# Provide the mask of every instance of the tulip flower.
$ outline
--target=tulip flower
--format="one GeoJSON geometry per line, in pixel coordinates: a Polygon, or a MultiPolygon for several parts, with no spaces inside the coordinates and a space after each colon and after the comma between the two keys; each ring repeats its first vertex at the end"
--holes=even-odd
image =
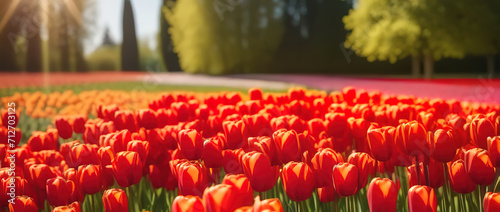
{"type": "Polygon", "coordinates": [[[227,143],[226,148],[231,149],[235,149],[244,147],[247,145],[248,133],[247,127],[243,121],[227,121],[223,122],[223,129],[226,136],[226,141],[227,143]]]}
{"type": "Polygon", "coordinates": [[[119,152],[116,156],[112,161],[112,169],[117,183],[122,187],[128,187],[135,184],[139,183],[142,177],[142,172],[143,166],[139,154],[135,152],[127,151],[119,152]]]}
{"type": "Polygon", "coordinates": [[[187,159],[192,160],[196,160],[201,158],[203,153],[203,140],[200,134],[195,130],[181,130],[178,134],[178,145],[180,150],[187,159]]]}
{"type": "Polygon", "coordinates": [[[498,167],[500,167],[500,136],[496,136],[494,137],[488,137],[488,154],[490,158],[493,165],[493,166],[498,167]]]}
{"type": "Polygon", "coordinates": [[[253,189],[258,192],[264,192],[274,187],[278,178],[279,174],[279,166],[272,166],[268,156],[262,153],[258,152],[250,152],[243,155],[242,162],[245,175],[247,176],[253,189]]]}
{"type": "Polygon", "coordinates": [[[470,123],[469,129],[470,137],[471,141],[475,146],[483,149],[487,149],[487,139],[488,137],[492,137],[496,135],[495,130],[494,124],[488,119],[486,118],[474,118],[470,123]]]}
{"type": "Polygon", "coordinates": [[[36,165],[31,165],[29,168],[30,178],[34,184],[39,188],[37,189],[45,190],[46,188],[46,183],[48,179],[54,178],[57,176],[55,171],[50,167],[48,165],[42,164],[34,164],[36,165]]]}
{"type": "Polygon", "coordinates": [[[138,153],[141,159],[143,166],[146,164],[146,160],[148,157],[148,156],[150,149],[150,144],[148,141],[132,140],[134,141],[130,141],[127,145],[127,151],[131,151],[136,152],[138,153]]]}
{"type": "Polygon", "coordinates": [[[115,132],[114,134],[111,138],[111,140],[109,144],[109,146],[111,146],[113,151],[115,154],[122,151],[126,151],[128,143],[131,141],[132,141],[132,136],[129,130],[121,130],[123,131],[115,132]]]}
{"type": "Polygon", "coordinates": [[[349,163],[340,163],[335,165],[332,172],[333,178],[333,184],[335,189],[340,196],[343,197],[354,195],[358,189],[359,176],[358,178],[359,172],[358,168],[354,165],[349,163]]]}
{"type": "Polygon", "coordinates": [[[333,186],[332,175],[333,167],[338,164],[345,161],[343,161],[342,155],[341,155],[330,148],[322,149],[315,154],[312,159],[311,162],[314,173],[316,187],[320,188],[327,186],[333,186]]]}
{"type": "Polygon", "coordinates": [[[156,128],[157,124],[156,112],[152,110],[148,109],[142,109],[138,111],[136,120],[139,127],[142,127],[146,129],[151,129],[156,128]]]}
{"type": "Polygon", "coordinates": [[[273,138],[275,142],[277,148],[278,155],[281,162],[285,164],[292,161],[299,161],[300,157],[301,149],[299,139],[297,133],[293,130],[289,131],[282,129],[281,130],[275,131],[273,134],[273,138]]]}
{"type": "Polygon", "coordinates": [[[239,208],[246,205],[241,205],[242,201],[241,200],[242,197],[237,195],[238,191],[234,186],[225,184],[219,184],[212,187],[207,188],[204,192],[203,197],[203,202],[205,207],[205,211],[211,211],[230,212],[234,211],[239,208]]]}
{"type": "Polygon", "coordinates": [[[250,88],[248,92],[251,100],[262,100],[263,98],[263,93],[261,89],[259,88],[250,88]]]}
{"type": "Polygon", "coordinates": [[[395,129],[392,127],[385,127],[381,128],[369,129],[367,133],[367,137],[370,150],[371,153],[374,158],[379,161],[387,161],[391,158],[394,140],[393,135],[395,129]]]}
{"type": "Polygon", "coordinates": [[[47,179],[46,188],[47,198],[49,202],[49,204],[56,207],[61,206],[68,205],[70,201],[71,202],[76,201],[71,199],[71,195],[75,190],[75,186],[76,186],[74,182],[70,180],[66,180],[60,177],[56,177],[58,178],[52,178],[48,180],[47,179]]]}
{"type": "Polygon", "coordinates": [[[416,156],[421,155],[430,156],[431,152],[431,147],[427,137],[428,137],[425,129],[422,125],[415,121],[404,123],[399,125],[396,130],[396,135],[395,140],[397,145],[403,153],[407,154],[411,156],[416,156]]]}
{"type": "Polygon", "coordinates": [[[311,196],[314,189],[314,176],[311,168],[307,164],[299,162],[289,162],[283,167],[281,176],[284,189],[288,197],[292,200],[298,202],[306,200],[311,196]]]}
{"type": "Polygon", "coordinates": [[[322,120],[323,119],[317,118],[316,118],[308,121],[308,129],[312,136],[317,140],[319,140],[319,135],[326,130],[326,129],[322,120]]]}
{"type": "Polygon", "coordinates": [[[82,115],[76,115],[78,116],[74,116],[70,121],[70,123],[74,132],[77,133],[83,133],[85,130],[85,123],[87,120],[86,116],[82,115]]]}
{"type": "Polygon", "coordinates": [[[255,202],[253,207],[253,211],[260,211],[279,212],[284,212],[283,207],[279,199],[275,198],[270,199],[266,199],[262,201],[261,202],[260,197],[257,196],[255,199],[255,202]]]}
{"type": "Polygon", "coordinates": [[[450,184],[454,191],[464,194],[469,193],[473,191],[477,188],[477,184],[473,181],[471,179],[467,173],[466,170],[464,160],[460,159],[448,164],[448,170],[449,174],[450,184]]]}
{"type": "Polygon", "coordinates": [[[364,188],[367,184],[368,176],[370,173],[374,172],[375,168],[375,163],[374,159],[370,157],[367,153],[359,152],[354,152],[349,155],[347,162],[354,165],[358,168],[359,173],[358,178],[358,189],[364,188]]]}
{"type": "Polygon", "coordinates": [[[233,185],[236,190],[235,195],[239,196],[238,200],[242,201],[241,202],[237,204],[244,205],[252,205],[253,203],[253,190],[248,179],[245,175],[241,174],[239,175],[227,175],[223,178],[222,184],[233,185]]]}
{"type": "Polygon", "coordinates": [[[479,148],[474,148],[465,152],[464,159],[466,171],[473,182],[482,185],[488,185],[494,182],[495,176],[495,169],[488,155],[487,151],[479,148]]]}
{"type": "Polygon", "coordinates": [[[416,185],[412,187],[411,187],[408,192],[408,208],[410,212],[436,212],[437,210],[437,199],[434,191],[431,187],[425,186],[416,185]]]}
{"type": "Polygon", "coordinates": [[[448,131],[441,129],[439,129],[434,132],[433,136],[431,136],[431,142],[433,142],[434,153],[433,151],[432,156],[436,161],[438,161],[442,163],[446,163],[450,161],[455,157],[457,150],[461,145],[456,140],[453,135],[452,131],[448,131]]]}
{"type": "Polygon", "coordinates": [[[325,187],[319,188],[317,190],[320,202],[326,203],[329,202],[337,201],[339,198],[339,197],[333,185],[334,184],[325,187]]]}
{"type": "Polygon", "coordinates": [[[389,179],[385,178],[377,178],[379,177],[373,179],[369,185],[367,193],[367,197],[369,206],[371,212],[375,212],[396,211],[397,205],[398,189],[395,183],[389,179]]]}
{"type": "Polygon", "coordinates": [[[78,181],[84,193],[92,195],[100,191],[101,189],[101,167],[98,165],[83,165],[78,168],[78,181]]]}
{"type": "Polygon", "coordinates": [[[191,195],[186,196],[178,195],[174,200],[172,204],[172,212],[203,212],[205,211],[203,203],[199,196],[189,196],[191,195]]]}
{"type": "MultiPolygon", "coordinates": [[[[224,139],[217,136],[215,136],[204,142],[203,145],[202,157],[204,161],[206,166],[209,168],[218,168],[222,167],[223,163],[223,155],[222,151],[224,143],[224,139]]],[[[219,134],[219,136],[224,136],[223,134],[219,134]]]]}
{"type": "Polygon", "coordinates": [[[265,136],[260,136],[262,137],[252,137],[248,138],[248,145],[249,149],[266,154],[269,159],[270,159],[271,163],[273,166],[281,164],[279,160],[279,158],[276,152],[276,146],[274,141],[269,137],[265,136]]]}
{"type": "Polygon", "coordinates": [[[38,212],[38,208],[33,198],[32,198],[28,196],[16,196],[13,202],[9,204],[9,211],[12,212],[38,212]]]}
{"type": "Polygon", "coordinates": [[[81,212],[81,208],[79,202],[74,202],[66,206],[60,206],[56,207],[51,211],[54,212],[81,212]]]}
{"type": "Polygon", "coordinates": [[[34,131],[36,132],[33,132],[31,137],[28,140],[28,145],[31,151],[36,152],[34,151],[49,150],[57,150],[57,137],[55,138],[48,133],[46,132],[34,131]]]}
{"type": "Polygon", "coordinates": [[[343,137],[345,132],[349,130],[349,126],[347,120],[346,115],[342,113],[327,113],[329,114],[325,114],[325,123],[326,132],[331,136],[336,138],[343,137]]]}
{"type": "Polygon", "coordinates": [[[71,161],[69,165],[73,168],[77,168],[81,165],[86,165],[90,164],[97,165],[99,164],[99,156],[97,153],[97,146],[88,144],[76,144],[71,147],[70,155],[71,161]]]}
{"type": "Polygon", "coordinates": [[[485,195],[483,200],[484,212],[491,212],[500,211],[500,193],[487,192],[485,195]]]}
{"type": "Polygon", "coordinates": [[[102,197],[102,201],[105,209],[105,212],[117,212],[128,211],[128,199],[126,195],[125,191],[124,191],[120,189],[107,189],[109,190],[105,190],[102,197]]]}
{"type": "Polygon", "coordinates": [[[6,128],[13,127],[15,128],[19,122],[19,116],[18,114],[14,112],[14,113],[10,110],[8,110],[2,109],[1,112],[2,125],[6,128]],[[11,120],[11,122],[8,121],[11,120]],[[14,124],[9,124],[12,123],[14,124]]]}
{"type": "Polygon", "coordinates": [[[245,124],[248,128],[248,135],[251,136],[271,136],[273,132],[272,128],[270,124],[270,114],[256,114],[252,115],[244,115],[242,118],[245,124]]]}
{"type": "Polygon", "coordinates": [[[207,186],[208,182],[207,170],[204,164],[197,162],[192,161],[188,161],[177,165],[176,169],[178,181],[179,194],[184,195],[191,195],[202,196],[203,192],[207,186]]]}
{"type": "Polygon", "coordinates": [[[58,131],[59,136],[64,139],[68,139],[68,138],[72,137],[73,131],[72,127],[67,119],[63,117],[57,117],[55,120],[55,124],[58,131]]]}

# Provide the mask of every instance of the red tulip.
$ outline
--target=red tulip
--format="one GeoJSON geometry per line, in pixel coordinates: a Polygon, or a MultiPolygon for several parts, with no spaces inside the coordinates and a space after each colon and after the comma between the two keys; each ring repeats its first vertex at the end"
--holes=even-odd
{"type": "Polygon", "coordinates": [[[75,201],[83,202],[85,195],[83,192],[83,191],[79,182],[78,170],[73,168],[68,168],[64,173],[64,177],[66,180],[67,181],[71,181],[73,182],[75,186],[73,192],[71,193],[70,202],[75,201]]]}
{"type": "Polygon", "coordinates": [[[59,136],[64,139],[68,139],[68,138],[72,137],[73,131],[72,127],[67,119],[63,117],[56,117],[55,122],[56,127],[58,131],[59,136]]]}
{"type": "Polygon", "coordinates": [[[327,113],[329,114],[325,114],[325,124],[326,132],[331,136],[336,138],[343,137],[345,133],[349,131],[349,126],[347,120],[346,115],[342,113],[327,113]]]}
{"type": "Polygon", "coordinates": [[[29,170],[30,174],[30,178],[35,185],[41,190],[45,190],[46,187],[46,183],[48,179],[54,178],[57,176],[55,171],[50,167],[48,166],[49,165],[41,164],[30,165],[29,170]]]}
{"type": "Polygon", "coordinates": [[[358,184],[359,178],[358,179],[359,172],[358,168],[354,165],[349,163],[340,163],[335,165],[332,171],[334,188],[341,197],[344,197],[353,195],[357,192],[358,188],[358,184]]]}
{"type": "Polygon", "coordinates": [[[221,184],[233,185],[236,190],[235,195],[239,196],[238,200],[240,200],[240,202],[236,204],[247,206],[254,204],[253,203],[253,190],[248,179],[245,175],[242,174],[238,175],[226,175],[223,180],[221,184]]]}
{"type": "Polygon", "coordinates": [[[495,170],[488,155],[487,151],[479,148],[474,148],[465,152],[464,159],[466,170],[471,179],[476,183],[482,185],[487,185],[491,184],[494,180],[495,176],[495,170]]]}
{"type": "MultiPolygon", "coordinates": [[[[222,167],[223,163],[223,155],[222,151],[224,143],[224,139],[220,139],[220,137],[215,136],[217,137],[213,137],[203,143],[203,152],[202,157],[204,161],[206,166],[210,168],[218,168],[222,167]]],[[[220,134],[221,137],[225,136],[222,134],[220,134]]]]}
{"type": "Polygon", "coordinates": [[[370,210],[372,212],[396,211],[397,205],[398,189],[395,183],[389,179],[385,178],[379,178],[377,177],[372,180],[368,188],[367,195],[368,202],[370,210]]]}
{"type": "Polygon", "coordinates": [[[201,158],[203,153],[203,140],[200,134],[195,130],[181,130],[178,134],[178,142],[179,148],[180,150],[187,159],[192,160],[197,160],[201,158]]]}
{"type": "Polygon", "coordinates": [[[274,187],[278,178],[279,174],[279,166],[271,166],[271,163],[267,155],[259,152],[250,152],[243,155],[242,162],[245,175],[247,176],[253,189],[258,192],[264,192],[274,187]]]}
{"type": "Polygon", "coordinates": [[[105,167],[107,165],[111,165],[111,161],[113,160],[115,156],[110,146],[102,146],[104,147],[100,147],[97,152],[99,156],[99,159],[101,167],[105,167]]]}
{"type": "Polygon", "coordinates": [[[332,177],[333,167],[338,164],[344,162],[342,157],[343,156],[328,147],[317,152],[313,157],[311,161],[312,167],[314,171],[315,182],[315,186],[319,188],[327,186],[333,186],[333,182],[332,177]]]}
{"type": "Polygon", "coordinates": [[[73,168],[77,168],[81,165],[86,165],[90,164],[97,165],[99,164],[99,156],[97,153],[97,147],[96,145],[86,144],[76,144],[71,147],[70,157],[72,162],[68,164],[73,168]]]}
{"type": "Polygon", "coordinates": [[[33,132],[31,137],[28,140],[28,145],[31,151],[36,152],[36,151],[47,150],[57,150],[57,142],[58,144],[57,138],[57,134],[54,138],[54,133],[36,131],[34,132],[33,132]]]}
{"type": "Polygon", "coordinates": [[[409,189],[408,196],[408,207],[410,212],[436,212],[437,210],[437,199],[435,193],[433,189],[427,186],[425,186],[415,185],[409,189]]]}
{"type": "Polygon", "coordinates": [[[395,139],[396,143],[402,152],[411,156],[416,156],[421,155],[430,156],[431,152],[431,147],[427,137],[428,137],[425,129],[422,125],[415,121],[410,121],[412,122],[403,123],[398,126],[396,130],[396,135],[395,139]]]}
{"type": "Polygon", "coordinates": [[[474,118],[470,123],[469,129],[470,137],[471,141],[475,146],[483,149],[487,149],[487,139],[488,137],[492,137],[496,135],[495,130],[494,124],[488,119],[486,118],[474,118]]]}
{"type": "Polygon", "coordinates": [[[436,161],[438,161],[442,163],[446,163],[450,161],[455,157],[457,150],[461,145],[454,138],[452,131],[448,131],[440,129],[439,129],[434,132],[433,136],[431,136],[431,142],[433,142],[434,153],[433,151],[432,156],[436,161]]]}
{"type": "Polygon", "coordinates": [[[275,142],[277,149],[278,155],[281,162],[285,164],[286,163],[293,161],[299,161],[301,154],[301,149],[299,139],[297,133],[293,130],[289,131],[282,129],[281,130],[275,131],[273,134],[273,138],[275,142]]]}
{"type": "Polygon", "coordinates": [[[152,129],[157,127],[157,122],[156,113],[154,110],[148,109],[140,109],[137,114],[137,118],[136,118],[138,126],[147,129],[152,129]]]}
{"type": "Polygon", "coordinates": [[[244,122],[242,121],[226,121],[224,122],[223,123],[223,129],[226,136],[226,141],[227,143],[226,148],[231,149],[235,149],[245,147],[247,144],[248,135],[247,128],[244,122]]]}
{"type": "Polygon", "coordinates": [[[74,115],[70,121],[70,123],[74,132],[77,133],[83,133],[85,130],[85,124],[87,120],[87,117],[83,115],[76,115],[75,117],[74,115]]]}
{"type": "Polygon", "coordinates": [[[487,192],[484,197],[483,204],[484,208],[484,212],[491,212],[500,211],[500,193],[487,192]]]}
{"type": "Polygon", "coordinates": [[[51,211],[54,212],[81,212],[81,208],[79,202],[74,202],[66,206],[62,206],[56,207],[51,211]]]}
{"type": "Polygon", "coordinates": [[[188,161],[177,165],[176,169],[178,181],[179,194],[184,195],[191,195],[202,196],[203,192],[207,186],[208,182],[207,170],[204,164],[197,162],[192,161],[188,161]]]}
{"type": "Polygon", "coordinates": [[[33,198],[32,198],[28,196],[17,196],[12,203],[9,204],[9,212],[38,212],[38,208],[33,198]]]}
{"type": "Polygon", "coordinates": [[[248,138],[248,145],[249,149],[266,154],[270,160],[273,166],[281,164],[278,156],[276,153],[276,146],[274,141],[269,137],[265,136],[260,136],[262,137],[252,137],[248,138]]]}
{"type": "Polygon", "coordinates": [[[317,140],[319,139],[319,135],[323,132],[325,132],[326,129],[322,120],[323,119],[317,118],[316,118],[308,121],[308,129],[312,136],[317,140]]]}
{"type": "Polygon", "coordinates": [[[129,111],[122,110],[115,112],[114,120],[115,128],[118,130],[122,130],[126,129],[132,132],[136,132],[138,127],[137,126],[136,119],[135,115],[133,111],[129,111]]]}
{"type": "Polygon", "coordinates": [[[387,161],[391,158],[394,140],[393,136],[395,128],[391,127],[384,127],[382,128],[369,129],[367,133],[368,144],[373,157],[377,160],[382,161],[387,161]]]}
{"type": "Polygon", "coordinates": [[[100,191],[101,189],[101,167],[98,165],[83,165],[78,168],[78,173],[79,179],[78,181],[84,193],[92,195],[100,191]]]}
{"type": "Polygon", "coordinates": [[[247,127],[248,129],[248,135],[251,136],[271,136],[273,132],[272,128],[270,124],[270,119],[271,115],[269,114],[256,114],[252,115],[243,115],[242,119],[247,127]]]}
{"type": "Polygon", "coordinates": [[[467,173],[466,170],[464,162],[462,159],[460,159],[452,163],[448,163],[448,170],[451,187],[452,187],[454,191],[464,194],[469,193],[473,191],[477,188],[477,184],[471,180],[471,179],[467,173]]]}
{"type": "Polygon", "coordinates": [[[112,104],[113,105],[98,105],[96,108],[98,118],[102,119],[111,120],[114,118],[116,111],[120,110],[119,109],[116,105],[112,104]]]}
{"type": "Polygon", "coordinates": [[[191,195],[186,196],[178,195],[174,200],[172,204],[172,212],[203,212],[205,211],[203,203],[199,196],[189,196],[191,195]]]}
{"type": "Polygon", "coordinates": [[[279,199],[275,198],[270,199],[266,199],[262,201],[261,201],[259,197],[257,197],[256,196],[255,201],[253,208],[253,211],[260,211],[279,212],[284,212],[282,205],[279,199]]]}
{"type": "Polygon", "coordinates": [[[340,198],[339,197],[333,185],[334,184],[325,187],[319,188],[317,190],[319,198],[320,201],[324,203],[336,201],[340,198]]]}
{"type": "Polygon", "coordinates": [[[496,136],[494,137],[488,137],[488,153],[492,163],[495,167],[500,167],[500,136],[496,136]]]}
{"type": "Polygon", "coordinates": [[[259,88],[250,88],[248,92],[251,100],[262,100],[263,98],[263,93],[261,89],[259,88]]]}
{"type": "Polygon", "coordinates": [[[135,152],[127,151],[119,152],[116,156],[112,161],[112,169],[117,183],[122,187],[128,187],[135,184],[139,183],[142,177],[142,170],[143,168],[139,154],[135,152]]]}
{"type": "Polygon", "coordinates": [[[131,151],[136,152],[138,153],[141,159],[143,166],[146,164],[146,160],[148,156],[150,149],[150,144],[148,141],[132,140],[134,141],[130,141],[127,145],[127,151],[131,151]]]}
{"type": "Polygon", "coordinates": [[[76,201],[71,199],[71,196],[74,191],[76,186],[74,182],[70,180],[66,181],[66,180],[60,177],[56,177],[58,178],[52,178],[48,180],[47,181],[46,187],[47,197],[48,200],[50,205],[55,206],[61,206],[68,205],[70,201],[71,202],[76,201]]]}
{"type": "Polygon", "coordinates": [[[117,212],[128,211],[128,199],[125,192],[123,190],[119,189],[109,189],[105,191],[104,192],[102,198],[103,204],[106,212],[117,212]]]}
{"type": "Polygon", "coordinates": [[[111,146],[113,151],[115,154],[122,151],[126,151],[128,143],[132,140],[132,135],[129,130],[121,130],[123,131],[116,132],[111,138],[110,143],[109,141],[109,146],[111,146]]]}
{"type": "Polygon", "coordinates": [[[311,168],[307,164],[299,162],[289,162],[283,167],[281,176],[284,189],[287,195],[291,200],[299,202],[306,200],[311,196],[314,189],[314,176],[311,168]]]}
{"type": "Polygon", "coordinates": [[[15,111],[2,109],[1,112],[2,124],[5,128],[14,127],[14,129],[17,125],[19,121],[19,117],[17,113],[15,111]]]}

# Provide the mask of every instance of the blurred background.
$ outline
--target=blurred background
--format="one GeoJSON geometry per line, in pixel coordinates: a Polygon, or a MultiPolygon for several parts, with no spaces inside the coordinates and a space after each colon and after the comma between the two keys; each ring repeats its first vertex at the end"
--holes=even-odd
{"type": "Polygon", "coordinates": [[[0,0],[0,72],[78,72],[117,71],[182,72],[208,74],[271,73],[296,73],[377,76],[400,76],[416,78],[475,76],[479,74],[497,77],[500,61],[500,1],[495,0],[317,0],[78,0],[0,0]]]}

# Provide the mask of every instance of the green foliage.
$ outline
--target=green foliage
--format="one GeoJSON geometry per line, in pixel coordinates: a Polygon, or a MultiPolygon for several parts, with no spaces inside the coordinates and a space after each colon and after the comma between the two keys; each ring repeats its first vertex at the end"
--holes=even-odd
{"type": "Polygon", "coordinates": [[[258,70],[273,60],[276,49],[282,36],[284,27],[282,15],[276,12],[276,8],[283,9],[284,0],[238,1],[214,0],[201,1],[197,0],[179,0],[173,8],[163,7],[163,11],[170,26],[169,32],[174,45],[174,51],[178,53],[182,70],[192,73],[204,73],[215,74],[248,72],[258,70]]]}
{"type": "Polygon", "coordinates": [[[388,60],[392,62],[410,56],[428,55],[437,60],[443,57],[462,58],[468,54],[477,54],[481,55],[495,53],[498,49],[499,34],[498,29],[498,15],[493,11],[500,9],[495,1],[484,1],[464,0],[460,1],[446,0],[435,1],[431,0],[359,0],[358,7],[350,11],[348,16],[344,17],[345,29],[352,30],[346,41],[346,47],[352,48],[359,55],[365,57],[370,61],[379,60],[388,60]]]}
{"type": "Polygon", "coordinates": [[[88,55],[87,60],[90,70],[120,70],[120,47],[118,46],[101,46],[92,53],[88,55]]]}

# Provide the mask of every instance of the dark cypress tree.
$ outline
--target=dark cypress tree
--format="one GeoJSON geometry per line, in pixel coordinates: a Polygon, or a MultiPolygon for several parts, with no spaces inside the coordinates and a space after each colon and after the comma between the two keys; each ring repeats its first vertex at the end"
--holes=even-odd
{"type": "Polygon", "coordinates": [[[42,71],[42,44],[40,34],[40,8],[39,1],[24,1],[24,5],[25,3],[29,9],[29,13],[23,15],[27,17],[32,17],[28,23],[27,27],[27,31],[26,35],[27,43],[26,67],[26,71],[31,72],[37,72],[42,71]]]}
{"type": "Polygon", "coordinates": [[[135,71],[139,70],[139,55],[136,35],[134,17],[131,2],[130,0],[125,0],[124,4],[123,19],[123,39],[121,51],[121,69],[128,71],[135,71]]]}

